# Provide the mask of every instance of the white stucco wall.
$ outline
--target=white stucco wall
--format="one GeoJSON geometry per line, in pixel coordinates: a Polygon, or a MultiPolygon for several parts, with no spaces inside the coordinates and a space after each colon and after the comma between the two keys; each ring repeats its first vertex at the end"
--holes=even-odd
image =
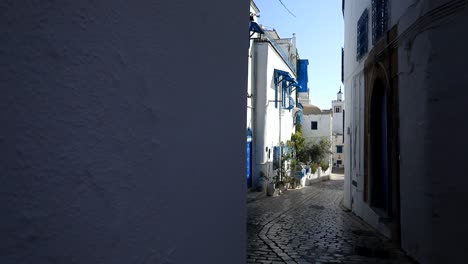
{"type": "Polygon", "coordinates": [[[345,102],[343,101],[334,100],[332,101],[333,121],[333,130],[332,130],[334,134],[343,134],[343,112],[345,109],[345,102]],[[339,107],[340,108],[340,112],[335,112],[335,107],[339,107]]]}
{"type": "MultiPolygon", "coordinates": [[[[468,203],[464,190],[468,184],[464,174],[457,172],[457,164],[466,164],[467,160],[462,148],[454,147],[448,138],[459,138],[468,132],[467,125],[456,121],[464,119],[463,100],[468,97],[466,86],[468,79],[463,71],[465,63],[462,54],[466,53],[467,42],[461,36],[467,23],[467,8],[460,7],[458,14],[443,18],[437,23],[431,25],[431,29],[421,32],[400,43],[398,50],[399,73],[400,169],[401,240],[403,250],[421,263],[460,263],[467,258],[467,248],[464,243],[457,243],[452,237],[465,237],[468,233],[467,218],[458,214],[459,210],[457,204],[464,204],[468,203]]],[[[356,62],[356,29],[357,21],[365,7],[370,7],[370,1],[346,1],[345,14],[345,92],[346,98],[345,143],[346,159],[344,204],[372,225],[379,228],[379,224],[375,215],[362,200],[363,188],[362,172],[363,166],[363,96],[364,80],[362,63],[356,62]],[[352,180],[357,181],[357,188],[351,185],[352,180]]],[[[399,34],[411,27],[418,17],[448,1],[418,1],[391,1],[390,11],[391,17],[388,29],[397,23],[399,34]]],[[[371,38],[369,34],[369,50],[372,49],[371,38]]],[[[369,33],[373,32],[369,24],[369,33]]]]}
{"type": "Polygon", "coordinates": [[[247,81],[248,17],[248,1],[70,1],[41,2],[25,0],[21,1],[0,1],[0,88],[2,92],[0,99],[0,189],[0,263],[107,263],[118,264],[141,263],[246,263],[247,251],[245,181],[245,89],[247,81]],[[226,42],[221,45],[213,45],[213,32],[225,32],[226,42]]]}
{"type": "Polygon", "coordinates": [[[344,167],[345,157],[345,152],[343,139],[343,135],[333,134],[332,139],[332,150],[333,154],[332,159],[332,164],[335,164],[337,160],[341,160],[343,164],[339,165],[335,165],[338,167],[344,167]],[[337,146],[343,146],[343,151],[342,153],[338,153],[337,150],[337,146]]]}
{"type": "MultiPolygon", "coordinates": [[[[280,119],[280,113],[281,103],[278,101],[278,108],[275,108],[275,95],[274,70],[279,69],[290,73],[292,77],[296,78],[295,72],[290,69],[281,57],[269,43],[265,42],[255,42],[254,49],[256,75],[255,88],[257,96],[256,100],[255,111],[256,124],[255,127],[257,132],[254,139],[255,151],[255,155],[253,181],[255,183],[261,170],[270,175],[274,174],[272,165],[273,157],[273,146],[279,146],[280,142],[286,143],[294,132],[296,127],[293,124],[293,112],[288,110],[281,110],[281,122],[280,119]],[[268,153],[267,149],[271,151],[270,158],[268,158],[268,153]]],[[[281,96],[280,89],[278,89],[278,100],[281,96]]],[[[295,90],[291,95],[295,99],[295,90]]]]}
{"type": "MultiPolygon", "coordinates": [[[[359,1],[345,1],[344,23],[345,27],[344,48],[344,84],[345,104],[346,114],[344,131],[345,141],[345,155],[347,158],[345,162],[345,167],[344,194],[344,206],[351,208],[358,203],[357,211],[361,208],[361,201],[354,201],[362,197],[363,187],[363,181],[359,181],[363,176],[362,166],[363,162],[362,140],[363,136],[363,92],[364,88],[363,61],[367,58],[367,53],[360,61],[356,61],[357,37],[357,22],[366,7],[370,10],[371,0],[361,0],[359,1]],[[354,179],[359,185],[356,187],[351,184],[354,179]]],[[[371,29],[367,38],[371,40],[371,29]]],[[[369,27],[370,29],[371,23],[369,18],[369,27]]]]}
{"type": "Polygon", "coordinates": [[[332,129],[332,117],[330,113],[328,114],[318,114],[304,115],[303,117],[302,132],[303,136],[307,141],[311,142],[315,140],[320,140],[321,138],[328,139],[331,143],[332,129]],[[311,125],[312,121],[317,122],[318,126],[316,131],[311,129],[311,125]]]}
{"type": "MultiPolygon", "coordinates": [[[[422,263],[461,263],[468,258],[468,248],[465,243],[458,242],[454,237],[465,237],[468,233],[468,219],[466,214],[461,214],[459,205],[467,203],[466,187],[468,183],[466,173],[460,173],[459,168],[468,161],[464,148],[449,139],[465,138],[468,131],[467,123],[457,121],[465,119],[464,108],[468,94],[467,89],[468,77],[464,71],[466,63],[465,55],[468,42],[464,36],[468,19],[468,10],[465,6],[459,13],[445,18],[433,24],[431,29],[416,35],[411,42],[406,42],[399,48],[400,86],[400,177],[402,236],[402,247],[410,254],[422,263]],[[450,179],[445,177],[450,174],[450,179]]],[[[408,28],[410,22],[416,20],[410,16],[426,13],[429,8],[434,8],[449,1],[426,1],[405,10],[404,15],[399,19],[401,28],[408,28]]]]}
{"type": "MultiPolygon", "coordinates": [[[[327,113],[325,114],[317,114],[305,115],[303,116],[302,131],[303,136],[307,142],[315,143],[321,140],[328,140],[330,143],[330,147],[329,151],[332,152],[332,125],[333,119],[331,113],[327,113]],[[311,130],[311,124],[313,121],[317,122],[317,130],[311,130]]],[[[332,155],[328,155],[327,159],[329,163],[330,169],[332,166],[332,155]]]]}
{"type": "Polygon", "coordinates": [[[299,92],[298,95],[298,102],[304,105],[305,104],[310,104],[309,93],[307,92],[299,92]]]}

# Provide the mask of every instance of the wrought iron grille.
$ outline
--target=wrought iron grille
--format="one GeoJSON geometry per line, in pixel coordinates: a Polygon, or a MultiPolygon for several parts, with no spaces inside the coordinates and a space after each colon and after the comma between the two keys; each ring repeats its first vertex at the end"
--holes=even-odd
{"type": "Polygon", "coordinates": [[[388,1],[386,0],[372,0],[372,40],[374,45],[384,34],[387,30],[388,16],[388,1]]]}
{"type": "Polygon", "coordinates": [[[357,58],[355,59],[359,60],[367,53],[368,49],[368,19],[369,21],[368,9],[366,8],[359,19],[357,25],[357,58]]]}

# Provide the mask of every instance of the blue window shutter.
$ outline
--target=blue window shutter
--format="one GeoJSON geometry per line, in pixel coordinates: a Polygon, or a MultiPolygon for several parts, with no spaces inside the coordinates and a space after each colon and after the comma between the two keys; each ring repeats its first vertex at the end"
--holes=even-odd
{"type": "Polygon", "coordinates": [[[336,146],[337,150],[337,153],[342,153],[343,151],[343,146],[336,146]]]}
{"type": "Polygon", "coordinates": [[[279,161],[281,152],[281,148],[278,146],[277,146],[273,148],[273,169],[278,169],[279,167],[279,161]]]}

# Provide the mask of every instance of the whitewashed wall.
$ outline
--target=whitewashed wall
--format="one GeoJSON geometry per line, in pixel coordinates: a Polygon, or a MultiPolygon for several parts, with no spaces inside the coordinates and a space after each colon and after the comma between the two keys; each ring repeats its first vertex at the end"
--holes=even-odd
{"type": "MultiPolygon", "coordinates": [[[[254,140],[255,148],[255,164],[253,182],[255,183],[261,170],[272,175],[273,147],[279,145],[281,141],[285,143],[295,131],[295,127],[293,124],[293,112],[288,110],[281,110],[281,124],[280,121],[280,113],[281,103],[278,101],[278,108],[275,108],[275,95],[274,70],[279,69],[290,73],[292,77],[296,78],[295,72],[290,69],[281,57],[268,42],[255,43],[254,49],[256,76],[256,82],[257,95],[255,108],[256,124],[256,136],[254,140]],[[271,151],[269,158],[267,149],[271,151]],[[280,135],[280,123],[281,125],[281,138],[280,135]]],[[[281,96],[280,89],[278,89],[278,100],[281,96]]],[[[295,91],[291,96],[295,97],[295,91]]]]}
{"type": "Polygon", "coordinates": [[[341,160],[342,162],[342,164],[341,165],[337,165],[337,167],[344,167],[345,157],[344,144],[343,139],[343,135],[338,135],[334,134],[332,137],[332,149],[333,155],[332,160],[332,164],[335,164],[337,160],[341,160]],[[337,153],[337,146],[343,146],[343,152],[341,153],[337,153]]]}
{"type": "Polygon", "coordinates": [[[334,100],[332,101],[333,121],[333,130],[332,128],[333,133],[339,134],[343,134],[343,112],[345,109],[345,102],[343,101],[334,100]],[[340,111],[339,113],[335,112],[335,107],[340,107],[340,111]]]}
{"type": "MultiPolygon", "coordinates": [[[[463,153],[463,148],[454,147],[447,139],[464,137],[468,131],[466,122],[460,123],[455,120],[464,120],[463,102],[468,98],[467,90],[460,87],[467,87],[468,78],[464,71],[466,62],[460,54],[466,53],[467,41],[459,37],[465,34],[468,14],[466,7],[460,7],[459,13],[442,19],[428,30],[421,32],[402,42],[398,48],[400,125],[400,176],[401,240],[403,250],[421,263],[459,263],[467,258],[467,250],[463,243],[459,243],[452,237],[465,237],[468,233],[468,219],[460,214],[458,205],[468,203],[467,198],[464,194],[468,184],[465,174],[457,171],[456,164],[466,164],[468,158],[463,153]]],[[[356,23],[365,7],[370,7],[370,1],[361,1],[346,1],[345,14],[345,93],[346,101],[345,138],[346,164],[345,177],[344,204],[373,226],[379,228],[377,217],[362,200],[363,194],[363,84],[362,63],[356,62],[356,23]],[[351,180],[357,180],[357,188],[351,185],[351,180]]],[[[398,23],[398,33],[401,34],[407,29],[422,15],[442,4],[451,2],[444,0],[414,1],[391,1],[390,12],[391,16],[389,28],[398,23]]],[[[369,35],[369,50],[373,49],[369,35]]],[[[369,34],[373,32],[369,23],[369,34]]]]}
{"type": "Polygon", "coordinates": [[[0,189],[0,263],[107,263],[118,264],[141,263],[169,263],[238,264],[247,262],[245,158],[245,89],[247,81],[248,17],[248,1],[57,1],[51,2],[25,1],[0,1],[0,110],[0,189]],[[229,32],[221,45],[213,45],[213,32],[229,32]]]}
{"type": "MultiPolygon", "coordinates": [[[[466,5],[457,14],[443,18],[440,22],[434,23],[429,30],[420,33],[399,47],[400,94],[400,163],[402,247],[410,254],[422,263],[463,263],[468,257],[466,243],[462,243],[452,238],[468,236],[468,217],[460,211],[459,205],[467,203],[466,187],[468,183],[466,173],[460,171],[461,164],[467,164],[468,159],[462,146],[449,139],[465,138],[468,131],[466,122],[458,122],[466,119],[464,106],[468,97],[467,87],[468,77],[465,72],[466,66],[466,57],[459,54],[465,54],[468,43],[465,37],[468,13],[466,5]]],[[[420,2],[397,9],[402,16],[391,19],[399,21],[399,28],[407,29],[417,16],[450,1],[432,1],[420,2]]]]}
{"type": "MultiPolygon", "coordinates": [[[[316,143],[322,139],[330,141],[330,151],[332,151],[332,125],[333,119],[331,113],[325,114],[312,114],[303,116],[302,131],[304,137],[306,142],[312,142],[316,143]],[[311,130],[311,124],[313,121],[318,122],[317,126],[317,130],[311,130]]],[[[332,155],[328,155],[328,158],[327,158],[330,168],[332,167],[332,155]]]]}
{"type": "Polygon", "coordinates": [[[322,138],[327,139],[331,142],[332,130],[332,118],[331,114],[313,114],[309,115],[304,115],[303,117],[302,132],[305,139],[310,142],[314,140],[318,140],[322,138]],[[311,122],[318,122],[317,130],[311,130],[311,122]]]}
{"type": "MultiPolygon", "coordinates": [[[[356,210],[360,210],[362,202],[358,197],[362,197],[363,189],[363,173],[362,169],[363,165],[363,150],[361,146],[363,145],[363,92],[364,88],[363,63],[367,56],[367,53],[360,61],[356,61],[357,37],[357,22],[366,7],[370,9],[371,0],[361,0],[359,1],[345,1],[344,22],[345,20],[344,70],[345,104],[346,114],[344,131],[345,133],[345,155],[347,158],[345,162],[345,167],[344,196],[344,206],[351,208],[357,204],[356,210]],[[357,188],[351,185],[352,179],[358,182],[357,188]],[[355,202],[352,205],[351,201],[355,202]]],[[[371,39],[371,30],[367,38],[371,39]]],[[[371,26],[369,20],[369,27],[371,26]]]]}

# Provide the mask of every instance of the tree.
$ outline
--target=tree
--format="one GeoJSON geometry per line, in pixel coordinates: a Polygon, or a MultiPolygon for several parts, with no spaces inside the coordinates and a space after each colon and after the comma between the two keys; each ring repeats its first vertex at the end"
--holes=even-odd
{"type": "Polygon", "coordinates": [[[299,156],[303,156],[304,152],[305,144],[305,140],[302,134],[300,125],[297,127],[296,128],[296,132],[291,136],[291,140],[290,143],[294,150],[293,158],[295,158],[301,160],[299,156]]]}
{"type": "Polygon", "coordinates": [[[330,150],[330,145],[331,147],[330,141],[326,139],[321,139],[319,142],[315,143],[308,143],[304,148],[305,158],[304,162],[308,163],[309,164],[318,164],[324,160],[327,156],[328,155],[332,153],[330,150]]]}

